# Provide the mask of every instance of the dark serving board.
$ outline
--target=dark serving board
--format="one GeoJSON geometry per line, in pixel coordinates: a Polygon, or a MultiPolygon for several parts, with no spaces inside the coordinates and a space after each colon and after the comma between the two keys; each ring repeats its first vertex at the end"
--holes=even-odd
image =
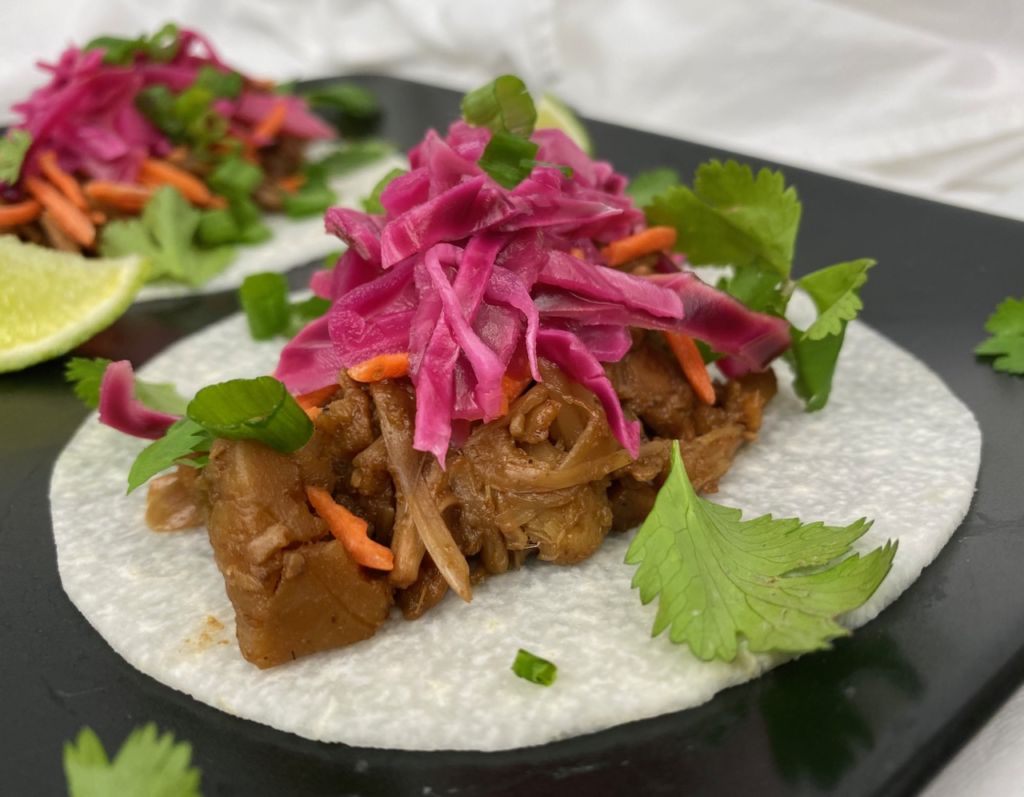
{"type": "MultiPolygon", "coordinates": [[[[370,795],[759,794],[914,794],[1024,678],[1024,489],[1024,381],[995,373],[971,355],[988,312],[1006,295],[1020,295],[1024,224],[788,168],[805,204],[797,261],[799,272],[862,255],[880,260],[865,291],[865,320],[928,363],[975,413],[983,427],[984,447],[978,492],[967,519],[935,562],[894,606],[832,651],[802,658],[743,686],[726,690],[702,707],[540,747],[497,753],[408,753],[315,743],[221,713],[141,675],[118,657],[67,600],[58,578],[47,504],[48,479],[56,456],[87,413],[61,381],[62,360],[0,377],[0,582],[1,792],[22,795],[62,794],[61,744],[88,723],[112,749],[137,725],[153,720],[193,743],[205,795],[370,795]]],[[[235,295],[225,294],[138,305],[89,347],[89,353],[129,357],[139,363],[177,339],[237,309],[235,295]]],[[[443,126],[457,114],[457,93],[394,79],[369,77],[357,79],[378,94],[386,113],[382,134],[407,147],[430,125],[443,126]]],[[[670,164],[688,175],[704,159],[729,155],[703,146],[596,122],[590,126],[597,152],[626,173],[670,164]]],[[[308,267],[290,275],[297,288],[309,272],[308,267]]]]}

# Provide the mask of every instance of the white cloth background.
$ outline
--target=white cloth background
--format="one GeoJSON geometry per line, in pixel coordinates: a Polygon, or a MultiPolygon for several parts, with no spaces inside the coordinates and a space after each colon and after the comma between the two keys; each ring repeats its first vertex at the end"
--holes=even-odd
{"type": "MultiPolygon", "coordinates": [[[[8,0],[0,12],[0,118],[11,119],[6,109],[42,80],[32,63],[39,58],[55,58],[66,43],[85,41],[101,32],[132,36],[171,19],[207,32],[229,62],[252,74],[277,78],[314,77],[352,71],[385,73],[465,89],[504,71],[516,71],[535,88],[554,91],[589,116],[720,146],[919,195],[1024,219],[1024,5],[1017,0],[779,0],[608,0],[484,2],[477,0],[163,0],[159,3],[130,0],[8,0]]],[[[1020,691],[924,792],[929,797],[952,797],[970,792],[983,797],[1020,793],[1024,771],[1024,690],[1020,691]]]]}

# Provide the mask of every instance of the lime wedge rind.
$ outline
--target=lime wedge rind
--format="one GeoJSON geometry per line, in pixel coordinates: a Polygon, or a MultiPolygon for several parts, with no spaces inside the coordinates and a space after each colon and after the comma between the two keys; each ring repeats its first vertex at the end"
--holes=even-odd
{"type": "Polygon", "coordinates": [[[561,130],[581,148],[587,155],[593,155],[593,146],[589,135],[584,125],[574,112],[559,98],[549,93],[544,93],[537,105],[537,118],[534,129],[553,128],[561,130]]]}
{"type": "Polygon", "coordinates": [[[113,259],[91,259],[22,242],[12,236],[2,236],[0,240],[0,373],[16,371],[65,353],[108,326],[128,309],[144,281],[148,270],[145,259],[135,255],[113,259]]]}

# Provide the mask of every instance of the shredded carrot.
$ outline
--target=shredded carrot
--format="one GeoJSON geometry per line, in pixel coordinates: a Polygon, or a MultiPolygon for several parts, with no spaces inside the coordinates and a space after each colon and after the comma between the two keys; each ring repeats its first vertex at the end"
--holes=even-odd
{"type": "Polygon", "coordinates": [[[188,151],[186,147],[182,146],[176,146],[166,156],[167,161],[176,165],[181,165],[188,159],[188,151]]]}
{"type": "Polygon", "coordinates": [[[409,353],[399,353],[397,354],[385,354],[374,357],[349,368],[347,372],[350,378],[356,381],[365,383],[380,381],[384,379],[401,377],[407,375],[409,367],[409,353]]]}
{"type": "Polygon", "coordinates": [[[501,409],[501,415],[507,415],[510,405],[520,396],[532,380],[532,376],[517,377],[511,376],[508,372],[502,376],[502,391],[503,395],[501,409]]]}
{"type": "Polygon", "coordinates": [[[338,384],[331,384],[321,388],[302,394],[295,396],[295,400],[303,409],[318,408],[329,398],[337,392],[338,388],[338,384]]]}
{"type": "Polygon", "coordinates": [[[351,513],[348,509],[334,501],[330,493],[323,488],[307,486],[305,492],[316,513],[324,520],[334,537],[340,541],[354,561],[363,566],[377,570],[390,571],[394,568],[394,556],[390,549],[370,539],[367,533],[368,525],[366,521],[351,513]]]}
{"type": "Polygon", "coordinates": [[[108,217],[104,212],[97,210],[92,210],[89,214],[90,220],[96,225],[103,225],[108,221],[108,217]]]}
{"type": "Polygon", "coordinates": [[[74,241],[84,247],[91,247],[95,241],[96,229],[88,216],[50,183],[38,177],[28,176],[25,180],[25,186],[31,195],[46,209],[50,211],[56,224],[74,241]]]}
{"type": "Polygon", "coordinates": [[[677,236],[675,228],[664,226],[655,226],[613,242],[601,249],[601,254],[610,266],[618,266],[642,256],[671,248],[675,244],[677,236]]]}
{"type": "Polygon", "coordinates": [[[208,187],[197,177],[191,173],[166,161],[152,158],[143,161],[139,174],[143,184],[171,185],[179,190],[184,197],[195,204],[206,205],[210,202],[212,195],[208,187]]]}
{"type": "Polygon", "coordinates": [[[665,336],[684,373],[687,380],[697,396],[704,403],[710,405],[714,404],[716,398],[714,388],[700,352],[692,338],[683,334],[674,332],[664,332],[665,336]]]}
{"type": "Polygon", "coordinates": [[[139,213],[151,197],[153,192],[151,188],[129,183],[122,183],[106,180],[93,180],[85,183],[84,190],[88,198],[93,201],[127,213],[139,213]]]}
{"type": "Polygon", "coordinates": [[[284,100],[278,100],[267,113],[256,125],[253,129],[250,137],[253,144],[258,147],[265,146],[270,143],[276,137],[283,127],[287,114],[288,109],[284,100]]]}
{"type": "Polygon", "coordinates": [[[0,227],[12,227],[31,222],[40,216],[42,206],[34,199],[29,199],[17,203],[0,205],[0,227]]]}
{"type": "Polygon", "coordinates": [[[582,248],[578,247],[574,247],[570,249],[570,254],[574,257],[578,259],[584,260],[585,254],[582,248]]]}
{"type": "Polygon", "coordinates": [[[308,407],[301,407],[307,416],[311,421],[315,422],[320,415],[322,411],[320,407],[316,406],[312,406],[308,407]]]}
{"type": "Polygon", "coordinates": [[[294,193],[298,191],[306,181],[305,175],[301,174],[296,174],[281,178],[278,181],[279,188],[288,193],[294,193]]]}
{"type": "Polygon", "coordinates": [[[37,161],[44,176],[55,186],[77,207],[81,210],[88,210],[88,203],[77,179],[60,167],[55,152],[51,149],[40,154],[37,161]]]}

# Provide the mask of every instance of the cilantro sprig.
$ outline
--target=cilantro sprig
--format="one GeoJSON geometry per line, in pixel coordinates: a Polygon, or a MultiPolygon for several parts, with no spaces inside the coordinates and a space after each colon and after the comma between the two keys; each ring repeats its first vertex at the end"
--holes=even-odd
{"type": "Polygon", "coordinates": [[[991,336],[974,348],[978,356],[993,357],[992,366],[995,370],[1016,375],[1024,375],[1024,298],[1020,299],[1006,298],[986,321],[985,329],[991,336]]]}
{"type": "MultiPolygon", "coordinates": [[[[72,357],[65,366],[65,379],[72,384],[75,393],[89,408],[98,409],[100,388],[104,372],[111,361],[105,358],[92,358],[72,357]]],[[[171,414],[184,414],[188,401],[179,394],[171,383],[155,383],[135,378],[134,383],[134,395],[147,407],[154,410],[171,414]]]]}
{"type": "Polygon", "coordinates": [[[166,62],[172,60],[180,47],[180,29],[173,23],[167,23],[150,36],[144,34],[132,39],[110,36],[97,37],[87,43],[83,49],[87,50],[100,49],[104,50],[103,63],[122,66],[131,64],[137,57],[144,57],[156,62],[166,62]]]}
{"type": "Polygon", "coordinates": [[[862,605],[873,594],[890,569],[898,545],[891,541],[863,556],[851,553],[853,543],[867,532],[872,524],[863,518],[843,527],[763,516],[743,521],[740,510],[718,505],[697,496],[689,480],[677,444],[673,444],[671,469],[652,510],[628,549],[626,563],[639,565],[632,581],[644,604],[659,600],[652,636],[667,631],[672,642],[687,645],[699,659],[733,661],[743,644],[752,652],[799,653],[828,648],[830,640],[850,633],[835,618],[862,605]]]}
{"type": "Polygon", "coordinates": [[[70,797],[107,797],[111,795],[146,795],[150,797],[201,797],[200,786],[201,772],[191,764],[192,750],[190,743],[177,741],[171,732],[160,734],[155,723],[149,723],[130,734],[112,760],[108,756],[98,736],[88,727],[82,729],[74,742],[67,742],[64,747],[64,769],[70,797]]]}
{"type": "Polygon", "coordinates": [[[200,286],[223,270],[234,256],[234,249],[229,246],[202,248],[196,245],[196,234],[202,215],[173,187],[165,186],[158,189],[147,203],[139,219],[112,221],[104,227],[100,248],[104,256],[114,257],[132,254],[141,254],[149,259],[151,279],[168,278],[200,286]]]}
{"type": "Polygon", "coordinates": [[[823,268],[794,281],[791,272],[802,207],[794,187],[786,185],[783,173],[764,168],[755,173],[749,166],[713,160],[698,167],[692,187],[670,183],[673,175],[668,169],[637,175],[632,192],[652,225],[669,225],[677,228],[677,245],[694,265],[732,266],[732,274],[718,285],[752,309],[783,317],[794,290],[799,286],[810,295],[817,309],[817,318],[805,331],[791,326],[792,347],[786,355],[795,372],[794,386],[809,412],[823,408],[827,402],[846,327],[863,309],[859,294],[875,261],[863,258],[823,268]]]}

